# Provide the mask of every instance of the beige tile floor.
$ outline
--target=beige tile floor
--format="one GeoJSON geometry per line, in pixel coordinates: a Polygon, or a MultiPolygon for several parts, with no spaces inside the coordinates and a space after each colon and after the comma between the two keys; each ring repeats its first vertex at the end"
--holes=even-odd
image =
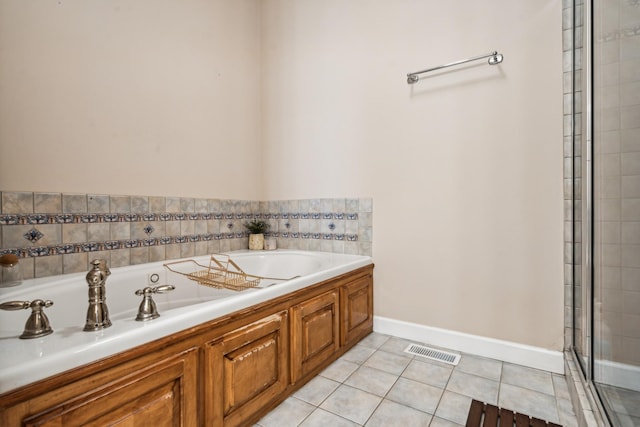
{"type": "Polygon", "coordinates": [[[571,427],[577,426],[564,376],[463,353],[459,364],[455,366],[404,353],[409,341],[376,333],[372,333],[263,418],[255,425],[260,427],[315,426],[328,427],[367,426],[404,427],[423,426],[442,427],[464,425],[472,398],[571,427]]]}

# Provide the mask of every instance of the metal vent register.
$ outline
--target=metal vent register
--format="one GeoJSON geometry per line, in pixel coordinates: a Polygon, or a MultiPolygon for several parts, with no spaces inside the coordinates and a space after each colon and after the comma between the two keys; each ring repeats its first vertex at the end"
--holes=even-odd
{"type": "Polygon", "coordinates": [[[420,345],[414,344],[410,344],[403,352],[439,361],[453,365],[457,365],[460,359],[460,355],[439,350],[420,345]]]}

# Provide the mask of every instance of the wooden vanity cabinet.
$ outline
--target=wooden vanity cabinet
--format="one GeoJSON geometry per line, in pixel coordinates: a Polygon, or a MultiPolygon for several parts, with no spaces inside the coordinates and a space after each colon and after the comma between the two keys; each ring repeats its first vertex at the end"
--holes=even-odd
{"type": "Polygon", "coordinates": [[[110,425],[133,426],[143,425],[164,426],[241,426],[253,424],[373,330],[373,269],[372,265],[221,317],[155,341],[0,395],[0,426],[95,426],[110,425]]]}
{"type": "Polygon", "coordinates": [[[277,313],[226,334],[219,338],[204,345],[204,370],[205,385],[203,391],[203,399],[205,411],[205,426],[243,426],[246,420],[280,396],[289,384],[288,364],[289,336],[287,310],[277,313]]]}

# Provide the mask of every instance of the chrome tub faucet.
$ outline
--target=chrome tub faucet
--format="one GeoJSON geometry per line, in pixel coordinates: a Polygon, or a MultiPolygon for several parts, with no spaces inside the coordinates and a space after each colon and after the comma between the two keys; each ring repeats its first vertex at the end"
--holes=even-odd
{"type": "Polygon", "coordinates": [[[106,290],[105,285],[110,272],[106,264],[105,260],[92,260],[93,268],[86,274],[86,279],[89,286],[89,305],[87,311],[86,321],[83,331],[94,331],[106,328],[112,325],[109,316],[106,300],[106,290]]]}

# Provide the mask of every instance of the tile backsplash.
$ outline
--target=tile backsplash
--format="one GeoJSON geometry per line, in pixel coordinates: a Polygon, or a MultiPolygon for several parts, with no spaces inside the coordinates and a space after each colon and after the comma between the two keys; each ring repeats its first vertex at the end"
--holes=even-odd
{"type": "Polygon", "coordinates": [[[13,253],[19,256],[24,279],[87,271],[91,260],[98,258],[106,259],[110,268],[248,248],[248,235],[243,224],[254,219],[262,219],[270,224],[268,235],[276,237],[278,248],[297,249],[372,255],[372,198],[351,198],[262,201],[232,200],[145,196],[75,194],[4,191],[0,193],[0,254],[13,253]]]}

